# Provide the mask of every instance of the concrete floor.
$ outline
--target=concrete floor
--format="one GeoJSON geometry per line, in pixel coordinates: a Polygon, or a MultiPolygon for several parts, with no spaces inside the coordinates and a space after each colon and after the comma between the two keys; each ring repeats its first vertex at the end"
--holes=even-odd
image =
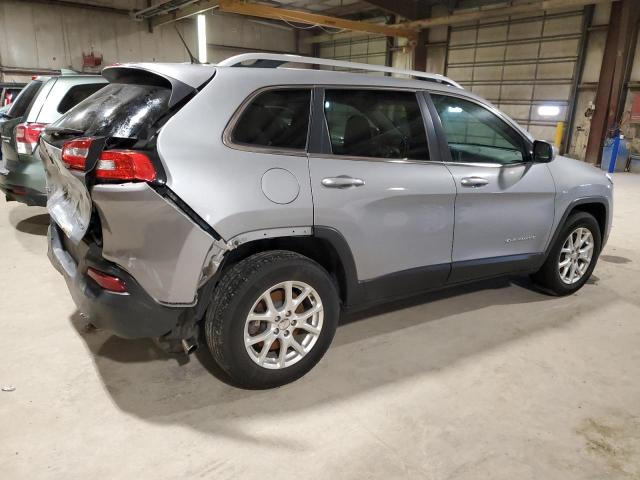
{"type": "Polygon", "coordinates": [[[0,477],[5,479],[78,478],[277,478],[563,479],[640,478],[640,175],[617,174],[614,230],[591,282],[573,297],[551,298],[531,290],[526,279],[499,280],[426,296],[419,301],[371,311],[345,319],[327,356],[310,374],[296,383],[276,390],[255,392],[233,389],[212,375],[211,359],[203,350],[185,366],[162,354],[151,341],[125,341],[100,331],[86,331],[62,280],[45,258],[47,218],[43,210],[0,201],[0,327],[0,385],[15,385],[15,392],[0,392],[0,477]]]}

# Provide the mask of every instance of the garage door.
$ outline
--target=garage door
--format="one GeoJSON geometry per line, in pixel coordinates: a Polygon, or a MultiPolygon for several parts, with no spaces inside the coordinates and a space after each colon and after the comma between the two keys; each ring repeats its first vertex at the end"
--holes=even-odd
{"type": "Polygon", "coordinates": [[[557,122],[567,120],[569,102],[573,78],[580,49],[581,33],[583,26],[583,11],[556,12],[534,17],[517,18],[511,17],[505,20],[473,24],[451,28],[446,68],[446,74],[459,82],[466,88],[494,103],[538,138],[553,140],[557,122]]]}
{"type": "MultiPolygon", "coordinates": [[[[333,59],[384,66],[386,63],[387,38],[383,36],[366,36],[362,37],[358,37],[338,39],[318,44],[318,55],[323,58],[333,59]]],[[[330,67],[323,67],[323,69],[333,69],[330,67]]],[[[380,73],[371,73],[373,74],[384,75],[380,73]]]]}

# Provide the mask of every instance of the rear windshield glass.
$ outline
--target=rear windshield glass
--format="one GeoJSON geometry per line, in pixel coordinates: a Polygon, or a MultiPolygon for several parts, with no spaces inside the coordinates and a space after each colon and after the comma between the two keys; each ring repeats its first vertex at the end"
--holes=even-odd
{"type": "Polygon", "coordinates": [[[74,107],[51,126],[81,131],[87,136],[105,136],[123,138],[147,138],[150,129],[161,116],[167,112],[171,90],[164,87],[143,85],[111,83],[101,89],[74,107]]]}
{"type": "Polygon", "coordinates": [[[29,106],[37,93],[40,89],[43,83],[41,80],[34,80],[27,85],[20,93],[7,112],[7,116],[14,118],[20,117],[25,115],[29,106]]]}
{"type": "Polygon", "coordinates": [[[81,84],[72,86],[64,96],[60,102],[57,108],[58,113],[65,113],[83,100],[105,86],[101,83],[89,83],[87,84],[81,84]]]}

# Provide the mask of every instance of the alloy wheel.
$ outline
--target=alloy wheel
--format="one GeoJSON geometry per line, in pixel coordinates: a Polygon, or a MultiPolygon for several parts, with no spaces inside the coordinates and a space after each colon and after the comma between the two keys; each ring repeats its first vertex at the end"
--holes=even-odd
{"type": "Polygon", "coordinates": [[[275,285],[263,292],[254,303],[245,321],[244,334],[245,347],[251,359],[260,366],[271,369],[280,369],[288,367],[298,362],[308,354],[317,342],[322,329],[324,312],[322,302],[316,290],[306,283],[298,281],[287,281],[275,285]]]}
{"type": "Polygon", "coordinates": [[[578,227],[567,237],[561,249],[558,264],[558,270],[561,280],[566,284],[575,284],[583,278],[591,263],[594,249],[594,241],[592,233],[589,229],[582,227],[578,227]]]}

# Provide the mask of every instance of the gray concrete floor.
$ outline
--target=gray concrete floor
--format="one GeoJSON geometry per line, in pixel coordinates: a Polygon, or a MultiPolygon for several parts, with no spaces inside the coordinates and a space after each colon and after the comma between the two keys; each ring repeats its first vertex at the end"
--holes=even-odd
{"type": "Polygon", "coordinates": [[[0,339],[0,385],[15,385],[14,392],[0,392],[0,477],[5,479],[72,478],[278,478],[581,479],[640,478],[640,175],[617,174],[614,230],[592,280],[575,296],[554,299],[531,290],[526,279],[499,280],[433,294],[416,301],[347,317],[325,359],[304,379],[278,390],[255,392],[233,389],[211,374],[211,358],[203,351],[184,366],[161,353],[151,341],[124,341],[105,332],[85,330],[61,278],[47,262],[45,232],[48,219],[43,210],[0,201],[0,339]]]}

